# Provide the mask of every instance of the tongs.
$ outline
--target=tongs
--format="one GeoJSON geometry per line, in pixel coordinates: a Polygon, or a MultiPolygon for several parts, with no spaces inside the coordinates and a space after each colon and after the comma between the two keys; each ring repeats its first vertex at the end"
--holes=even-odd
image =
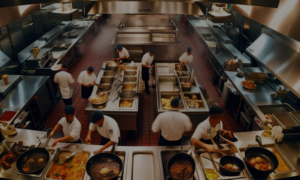
{"type": "Polygon", "coordinates": [[[74,152],[69,156],[68,157],[66,156],[59,157],[57,161],[58,164],[62,165],[66,163],[70,163],[75,155],[82,152],[82,151],[86,146],[88,144],[83,145],[81,148],[76,149],[78,150],[74,152]]]}
{"type": "Polygon", "coordinates": [[[112,103],[117,100],[120,96],[121,90],[117,92],[118,94],[118,96],[114,99],[112,103]]]}

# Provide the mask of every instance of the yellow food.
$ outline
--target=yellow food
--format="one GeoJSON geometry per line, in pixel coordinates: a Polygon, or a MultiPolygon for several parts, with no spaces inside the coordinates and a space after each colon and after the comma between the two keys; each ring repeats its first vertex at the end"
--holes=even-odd
{"type": "Polygon", "coordinates": [[[123,86],[123,90],[133,90],[135,87],[135,85],[133,84],[124,84],[123,86]]]}
{"type": "Polygon", "coordinates": [[[217,172],[213,169],[205,169],[205,172],[208,173],[217,172]]]}
{"type": "Polygon", "coordinates": [[[210,173],[212,174],[212,178],[215,179],[219,177],[217,173],[210,173]]]}
{"type": "Polygon", "coordinates": [[[273,131],[269,130],[265,130],[262,134],[263,137],[270,137],[271,136],[271,132],[273,131]]]}
{"type": "Polygon", "coordinates": [[[120,107],[132,107],[133,103],[133,100],[120,100],[120,107]]]}
{"type": "Polygon", "coordinates": [[[217,173],[213,172],[211,173],[207,173],[206,175],[207,179],[215,179],[219,177],[219,175],[217,173]]]}
{"type": "Polygon", "coordinates": [[[110,171],[106,168],[102,168],[100,171],[100,174],[103,175],[107,175],[109,172],[110,171]]]}
{"type": "Polygon", "coordinates": [[[212,175],[213,174],[210,173],[206,174],[207,179],[212,179],[212,175]]]}
{"type": "Polygon", "coordinates": [[[231,171],[233,168],[232,164],[228,164],[224,165],[224,168],[231,171]]]}
{"type": "Polygon", "coordinates": [[[89,157],[89,155],[85,153],[80,153],[82,154],[76,154],[70,163],[66,163],[63,165],[59,164],[55,162],[53,167],[51,171],[50,172],[49,178],[57,179],[72,180],[81,180],[85,177],[84,176],[86,169],[85,167],[89,157]]]}
{"type": "Polygon", "coordinates": [[[276,170],[280,172],[283,172],[290,171],[290,170],[281,157],[278,152],[274,149],[273,148],[273,153],[274,153],[278,160],[279,164],[276,170]]]}
{"type": "Polygon", "coordinates": [[[256,86],[254,82],[252,81],[244,80],[246,81],[242,81],[242,85],[247,88],[252,89],[254,89],[256,86]]]}
{"type": "MultiPolygon", "coordinates": [[[[168,109],[166,110],[171,109],[171,102],[174,97],[175,96],[171,96],[168,100],[168,98],[162,98],[162,105],[163,109],[168,109]]],[[[182,107],[182,103],[180,103],[180,109],[182,107]]]]}
{"type": "Polygon", "coordinates": [[[39,158],[38,161],[38,163],[44,163],[45,161],[45,159],[41,158],[39,158]]]}

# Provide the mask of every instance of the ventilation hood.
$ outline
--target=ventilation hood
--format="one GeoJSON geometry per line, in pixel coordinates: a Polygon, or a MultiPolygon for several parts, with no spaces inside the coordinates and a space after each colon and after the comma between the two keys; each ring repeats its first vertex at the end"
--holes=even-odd
{"type": "Polygon", "coordinates": [[[262,33],[258,39],[246,49],[246,52],[255,59],[267,70],[271,73],[292,91],[296,95],[300,98],[300,42],[296,41],[273,30],[266,27],[262,29],[262,33]]]}
{"type": "Polygon", "coordinates": [[[196,4],[192,2],[171,2],[151,1],[113,1],[109,2],[96,2],[95,4],[90,11],[89,14],[180,14],[199,15],[203,15],[203,14],[197,4],[196,4]]]}

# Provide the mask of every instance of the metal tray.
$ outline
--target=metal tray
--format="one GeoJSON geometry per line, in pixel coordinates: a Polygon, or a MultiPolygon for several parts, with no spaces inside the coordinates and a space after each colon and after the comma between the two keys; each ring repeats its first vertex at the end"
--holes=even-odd
{"type": "Polygon", "coordinates": [[[190,77],[191,76],[189,71],[176,71],[177,76],[180,77],[190,77]]]}
{"type": "MultiPolygon", "coordinates": [[[[168,109],[163,108],[162,103],[162,98],[169,98],[173,96],[176,97],[180,98],[182,100],[182,98],[181,94],[179,93],[161,93],[161,96],[159,97],[162,97],[158,100],[160,100],[159,104],[160,102],[160,108],[163,110],[170,110],[168,109]]],[[[186,109],[185,108],[185,104],[181,100],[181,106],[180,110],[186,109]]]]}
{"type": "Polygon", "coordinates": [[[131,179],[134,180],[140,180],[144,179],[151,180],[156,180],[156,173],[159,173],[157,172],[156,171],[155,164],[156,164],[154,156],[155,155],[151,152],[134,152],[132,156],[132,175],[131,179]]]}
{"type": "Polygon", "coordinates": [[[290,113],[286,112],[280,112],[278,113],[274,113],[272,114],[275,120],[279,125],[283,127],[283,129],[290,129],[296,127],[300,127],[300,124],[299,123],[290,113]]]}
{"type": "Polygon", "coordinates": [[[135,91],[136,89],[136,83],[132,82],[126,82],[128,83],[123,83],[122,91],[123,89],[123,91],[126,90],[131,90],[135,91]],[[124,89],[125,86],[127,86],[131,89],[124,89]]]}
{"type": "Polygon", "coordinates": [[[266,105],[258,106],[258,107],[262,112],[264,114],[271,114],[280,112],[284,112],[295,111],[289,104],[285,103],[281,104],[275,105],[266,105]]]}
{"type": "Polygon", "coordinates": [[[136,82],[137,81],[137,77],[133,76],[124,76],[123,82],[125,83],[126,82],[136,82]]]}
{"type": "MultiPolygon", "coordinates": [[[[159,91],[164,92],[179,92],[181,88],[179,83],[178,78],[177,76],[158,76],[158,81],[159,91]],[[170,83],[170,84],[169,90],[162,87],[162,83],[170,83]],[[172,84],[173,82],[173,85],[170,85],[172,84]]],[[[169,85],[165,85],[163,86],[167,86],[169,85]]]]}
{"type": "Polygon", "coordinates": [[[300,123],[300,111],[293,111],[291,112],[290,112],[293,117],[300,123]]]}
{"type": "Polygon", "coordinates": [[[124,73],[125,76],[137,76],[137,71],[135,70],[125,70],[124,73]]]}
{"type": "Polygon", "coordinates": [[[184,100],[183,101],[185,102],[185,106],[189,109],[201,109],[206,108],[205,104],[204,99],[200,93],[185,93],[187,92],[183,93],[184,98],[183,98],[184,100]],[[203,107],[197,108],[193,108],[188,106],[188,102],[190,101],[194,101],[200,103],[204,104],[203,105],[203,107]],[[195,95],[197,96],[197,100],[192,100],[192,96],[195,95]],[[189,97],[189,100],[185,100],[187,99],[184,97],[189,97]]]}

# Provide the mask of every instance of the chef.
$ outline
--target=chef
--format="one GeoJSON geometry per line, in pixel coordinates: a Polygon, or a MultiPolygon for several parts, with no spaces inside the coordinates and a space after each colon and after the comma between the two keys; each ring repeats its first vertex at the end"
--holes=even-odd
{"type": "Polygon", "coordinates": [[[72,92],[73,92],[71,88],[70,89],[70,84],[74,83],[75,81],[70,73],[66,72],[68,71],[68,67],[66,63],[64,63],[63,65],[62,63],[61,71],[55,74],[54,78],[54,82],[57,83],[58,83],[61,95],[65,105],[72,105],[72,92]]]}
{"type": "Polygon", "coordinates": [[[96,82],[96,76],[94,72],[94,68],[91,66],[90,65],[87,69],[87,70],[81,72],[77,80],[78,83],[82,85],[81,96],[81,98],[87,99],[91,96],[93,89],[94,85],[97,85],[95,86],[100,87],[96,82]]]}
{"type": "Polygon", "coordinates": [[[111,59],[114,61],[118,61],[122,60],[123,62],[128,61],[130,60],[128,60],[129,58],[129,53],[127,49],[123,47],[121,46],[123,45],[118,44],[116,47],[117,51],[119,54],[119,58],[115,58],[111,59]]]}
{"type": "Polygon", "coordinates": [[[171,104],[171,110],[167,112],[162,113],[158,115],[153,124],[152,127],[153,132],[156,132],[161,131],[160,137],[159,140],[159,146],[172,146],[181,145],[182,137],[183,133],[186,132],[190,131],[192,128],[192,124],[189,117],[186,115],[178,111],[180,108],[180,99],[176,97],[172,99],[171,104]]]}
{"type": "Polygon", "coordinates": [[[187,52],[183,53],[179,59],[181,65],[182,64],[192,63],[193,60],[192,49],[193,48],[189,47],[187,48],[187,52]]]}
{"type": "Polygon", "coordinates": [[[142,78],[145,83],[145,92],[148,94],[150,94],[149,85],[148,83],[149,79],[149,74],[151,70],[154,66],[153,64],[152,66],[152,64],[154,57],[155,50],[154,49],[150,49],[150,51],[145,54],[144,55],[142,58],[142,78]]]}
{"type": "Polygon", "coordinates": [[[120,131],[117,122],[112,118],[103,114],[101,111],[97,110],[95,111],[94,111],[90,119],[89,120],[90,124],[88,134],[86,138],[86,142],[89,143],[91,142],[91,138],[93,131],[97,130],[98,132],[101,136],[101,140],[100,145],[104,145],[98,150],[93,152],[95,153],[93,154],[97,154],[102,152],[107,148],[111,146],[116,143],[118,143],[120,135],[120,131]]]}
{"type": "Polygon", "coordinates": [[[209,113],[209,117],[204,121],[199,124],[195,130],[193,135],[191,139],[191,144],[195,146],[196,147],[205,149],[209,152],[217,151],[218,149],[217,145],[212,145],[211,139],[210,138],[212,137],[215,142],[218,141],[217,132],[222,129],[223,124],[222,123],[222,114],[224,110],[224,108],[222,108],[216,105],[214,105],[210,108],[209,113]],[[209,128],[211,132],[211,137],[210,136],[207,131],[209,128]]]}
{"type": "Polygon", "coordinates": [[[62,128],[64,135],[64,137],[56,139],[53,141],[52,146],[54,146],[59,142],[81,143],[82,143],[80,138],[81,128],[81,124],[79,121],[74,115],[75,110],[73,106],[71,105],[67,105],[64,110],[64,116],[66,117],[61,118],[57,125],[54,128],[50,134],[49,137],[52,138],[55,132],[61,131],[62,128]]]}

